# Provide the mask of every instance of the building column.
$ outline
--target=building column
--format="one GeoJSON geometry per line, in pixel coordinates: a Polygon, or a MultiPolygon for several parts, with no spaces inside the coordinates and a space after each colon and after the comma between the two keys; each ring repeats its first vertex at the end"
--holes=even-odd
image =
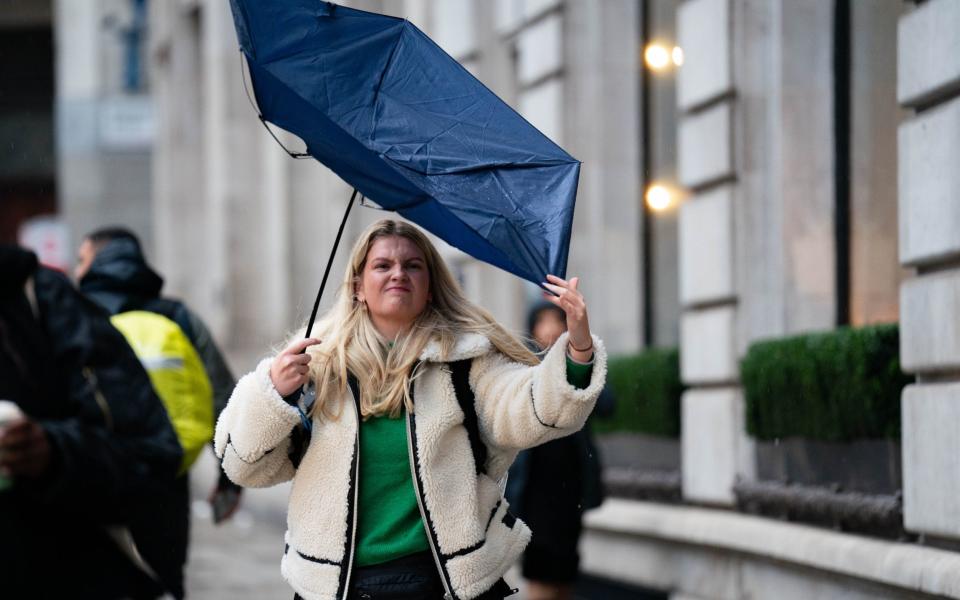
{"type": "Polygon", "coordinates": [[[956,435],[960,417],[960,170],[960,62],[956,33],[960,27],[960,4],[952,0],[932,0],[915,6],[900,18],[898,36],[898,102],[913,113],[899,128],[899,262],[914,274],[901,285],[901,360],[904,371],[917,374],[917,384],[906,387],[902,396],[902,427],[904,528],[929,536],[960,538],[960,436],[956,435]]]}
{"type": "MultiPolygon", "coordinates": [[[[582,288],[590,308],[591,328],[602,337],[611,353],[633,352],[641,347],[643,338],[642,307],[643,298],[641,233],[642,229],[640,159],[640,93],[639,4],[630,0],[607,0],[595,3],[573,0],[563,3],[560,35],[564,62],[558,66],[562,88],[558,93],[562,111],[557,114],[561,134],[558,142],[582,163],[570,251],[568,274],[582,276],[582,288]]],[[[535,115],[539,95],[548,96],[550,83],[546,82],[523,91],[518,103],[535,115]]],[[[522,65],[524,48],[533,56],[539,51],[535,27],[530,27],[532,40],[520,47],[522,65]]],[[[550,22],[543,18],[538,28],[547,28],[550,22]]]]}
{"type": "Polygon", "coordinates": [[[734,258],[734,207],[737,185],[733,151],[734,84],[731,52],[733,31],[730,0],[690,0],[679,7],[677,15],[678,40],[686,59],[678,74],[679,140],[679,182],[691,193],[681,209],[679,227],[681,322],[681,376],[688,389],[682,400],[682,486],[684,499],[701,503],[731,505],[735,500],[733,486],[738,476],[752,476],[752,449],[744,432],[743,401],[739,381],[736,338],[738,313],[734,258]]]}
{"type": "Polygon", "coordinates": [[[152,259],[165,279],[164,293],[186,300],[192,308],[205,317],[214,311],[211,297],[205,290],[209,277],[209,270],[197,268],[196,257],[206,255],[209,226],[205,201],[204,137],[204,116],[202,111],[203,69],[201,58],[203,23],[202,11],[195,5],[155,2],[150,4],[150,49],[152,93],[158,125],[154,143],[152,169],[152,225],[155,247],[152,259]]]}
{"type": "Polygon", "coordinates": [[[56,145],[57,151],[57,198],[60,212],[69,229],[74,248],[86,232],[108,225],[124,225],[138,234],[148,251],[153,245],[150,223],[150,155],[154,122],[150,100],[145,88],[127,90],[123,84],[123,46],[118,28],[128,25],[132,17],[128,3],[107,2],[100,0],[55,0],[52,4],[54,17],[56,145]]]}
{"type": "Polygon", "coordinates": [[[237,72],[238,51],[228,4],[214,0],[202,0],[202,44],[201,51],[203,75],[202,105],[204,140],[203,148],[205,173],[201,186],[197,190],[203,200],[206,222],[205,247],[204,258],[208,267],[209,276],[204,286],[204,305],[207,310],[208,324],[217,339],[229,347],[238,339],[243,339],[232,327],[233,297],[246,292],[241,288],[231,288],[238,292],[232,296],[227,293],[231,289],[228,238],[229,225],[227,221],[232,199],[230,194],[231,162],[238,159],[234,156],[235,143],[231,136],[229,120],[230,95],[243,92],[230,86],[231,76],[237,72]]]}

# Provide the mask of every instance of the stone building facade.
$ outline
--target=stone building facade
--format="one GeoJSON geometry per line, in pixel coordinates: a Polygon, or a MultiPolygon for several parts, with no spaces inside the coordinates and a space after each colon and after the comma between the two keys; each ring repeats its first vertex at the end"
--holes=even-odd
{"type": "Polygon", "coordinates": [[[905,370],[918,374],[918,383],[906,389],[902,401],[904,452],[904,517],[906,528],[932,537],[960,538],[960,477],[955,426],[960,420],[960,239],[960,183],[955,165],[960,157],[960,56],[956,49],[960,46],[960,4],[943,0],[930,0],[901,17],[898,32],[898,66],[897,99],[909,116],[898,130],[899,262],[911,275],[900,288],[901,358],[905,370]]]}
{"type": "Polygon", "coordinates": [[[672,598],[875,598],[960,597],[960,554],[939,548],[956,548],[960,511],[955,494],[959,479],[954,431],[958,423],[956,267],[958,263],[956,190],[950,165],[958,159],[955,111],[960,75],[956,59],[958,4],[945,0],[912,3],[773,0],[685,0],[677,8],[677,38],[686,58],[677,80],[679,178],[690,195],[681,209],[679,227],[682,376],[688,387],[682,403],[682,507],[615,499],[587,518],[592,526],[584,547],[588,571],[670,593],[672,598]],[[752,342],[797,333],[896,320],[900,320],[902,368],[919,378],[903,392],[903,526],[916,543],[887,541],[732,512],[735,484],[755,478],[757,453],[746,431],[738,363],[752,342]]]}

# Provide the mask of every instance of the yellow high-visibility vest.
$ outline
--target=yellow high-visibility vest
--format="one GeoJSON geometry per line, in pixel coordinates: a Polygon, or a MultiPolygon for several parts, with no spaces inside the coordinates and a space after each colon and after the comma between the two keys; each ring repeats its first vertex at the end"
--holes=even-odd
{"type": "Polygon", "coordinates": [[[214,418],[212,386],[197,352],[183,331],[173,320],[156,313],[138,310],[120,313],[111,317],[111,322],[124,336],[145,368],[153,386],[165,407],[184,453],[180,473],[184,474],[196,460],[205,445],[213,438],[214,418]]]}

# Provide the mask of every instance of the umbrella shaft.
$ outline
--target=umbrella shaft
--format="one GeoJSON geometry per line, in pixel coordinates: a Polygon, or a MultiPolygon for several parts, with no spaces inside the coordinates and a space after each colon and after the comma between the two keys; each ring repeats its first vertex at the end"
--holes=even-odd
{"type": "Polygon", "coordinates": [[[322,296],[336,253],[338,247],[351,209],[358,194],[358,190],[354,188],[352,195],[344,213],[338,232],[325,269],[321,284],[316,297],[306,331],[305,337],[309,339],[316,318],[322,296]]]}

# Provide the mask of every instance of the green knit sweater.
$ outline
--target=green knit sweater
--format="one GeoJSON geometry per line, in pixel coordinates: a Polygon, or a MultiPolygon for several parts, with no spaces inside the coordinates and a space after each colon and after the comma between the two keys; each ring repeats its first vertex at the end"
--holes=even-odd
{"type": "MultiPolygon", "coordinates": [[[[368,418],[362,422],[360,435],[359,500],[356,564],[362,566],[374,565],[429,549],[429,545],[421,518],[412,479],[406,431],[405,413],[395,420],[385,416],[368,418]]],[[[567,358],[567,381],[578,389],[583,389],[589,384],[592,373],[592,364],[579,364],[567,358]]]]}

